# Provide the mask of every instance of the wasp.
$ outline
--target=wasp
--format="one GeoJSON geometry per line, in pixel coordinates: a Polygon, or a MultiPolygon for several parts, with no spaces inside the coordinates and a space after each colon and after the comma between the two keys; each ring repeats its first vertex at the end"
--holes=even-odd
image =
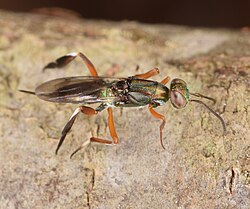
{"type": "MultiPolygon", "coordinates": [[[[192,97],[198,97],[216,101],[212,98],[198,93],[191,93],[188,88],[186,82],[178,78],[172,79],[169,89],[166,85],[170,80],[170,76],[167,76],[160,82],[147,79],[160,73],[158,68],[154,68],[145,73],[123,78],[105,77],[99,76],[96,69],[90,60],[81,52],[76,53],[74,52],[63,56],[48,64],[44,68],[44,69],[64,67],[77,57],[80,57],[86,65],[92,76],[81,76],[60,78],[48,81],[38,86],[34,91],[19,90],[22,92],[33,94],[46,101],[61,103],[72,103],[80,105],[74,112],[65,126],[62,131],[60,139],[55,152],[57,154],[64,141],[67,134],[71,129],[77,117],[80,113],[90,116],[96,115],[100,112],[106,109],[108,112],[108,127],[112,141],[105,139],[95,137],[91,137],[88,142],[95,142],[107,144],[118,144],[119,138],[116,132],[115,128],[112,108],[117,107],[135,107],[148,106],[149,111],[153,117],[162,121],[160,127],[160,140],[161,146],[165,149],[163,142],[163,136],[162,132],[166,122],[165,116],[159,113],[154,109],[170,101],[174,108],[181,109],[185,107],[188,102],[195,102],[201,104],[205,107],[215,116],[219,119],[222,125],[224,133],[226,133],[226,126],[224,121],[220,115],[218,114],[202,101],[192,97]],[[95,109],[86,105],[96,104],[97,103],[100,105],[95,109]]],[[[83,147],[81,145],[71,156],[83,147]]]]}

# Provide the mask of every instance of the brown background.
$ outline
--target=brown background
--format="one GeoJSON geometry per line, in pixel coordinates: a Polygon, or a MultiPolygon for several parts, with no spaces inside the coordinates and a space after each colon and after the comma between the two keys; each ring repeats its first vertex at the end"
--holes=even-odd
{"type": "Polygon", "coordinates": [[[38,1],[26,0],[21,1],[19,0],[11,0],[9,1],[0,1],[0,8],[3,9],[18,11],[29,11],[35,8],[48,7],[60,7],[70,9],[75,11],[85,18],[119,20],[137,20],[142,22],[155,23],[164,23],[195,26],[218,27],[241,27],[248,26],[250,21],[250,1],[244,0],[237,1],[223,0],[218,1],[214,0],[206,1],[201,1],[197,0],[193,1],[174,1],[170,0],[166,1],[152,0],[138,0],[136,1],[132,0],[122,1],[106,0],[100,1],[96,0],[86,1],[60,1],[42,0],[38,1]]]}

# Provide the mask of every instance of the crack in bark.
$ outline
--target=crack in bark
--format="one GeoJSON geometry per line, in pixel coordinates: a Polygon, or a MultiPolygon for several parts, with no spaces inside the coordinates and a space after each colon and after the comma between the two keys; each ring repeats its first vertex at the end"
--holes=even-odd
{"type": "Polygon", "coordinates": [[[226,174],[226,185],[225,185],[227,190],[229,194],[233,195],[236,189],[236,186],[239,179],[239,170],[233,166],[229,169],[228,170],[226,174]]]}
{"type": "Polygon", "coordinates": [[[231,194],[233,193],[233,189],[235,180],[235,175],[236,175],[233,169],[231,169],[231,176],[229,184],[229,190],[231,194]]]}
{"type": "Polygon", "coordinates": [[[87,205],[89,209],[91,209],[90,196],[95,184],[95,170],[93,169],[90,171],[92,172],[91,177],[90,184],[88,186],[86,193],[87,205]]]}

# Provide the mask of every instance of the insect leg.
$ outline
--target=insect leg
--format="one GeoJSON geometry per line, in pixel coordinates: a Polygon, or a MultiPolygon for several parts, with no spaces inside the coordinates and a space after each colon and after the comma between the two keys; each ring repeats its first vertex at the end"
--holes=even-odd
{"type": "MultiPolygon", "coordinates": [[[[91,137],[90,139],[86,141],[71,154],[70,157],[71,158],[79,151],[86,146],[90,144],[90,142],[95,142],[109,144],[113,144],[111,143],[113,142],[108,140],[95,137],[91,137]]],[[[108,105],[104,103],[100,105],[95,109],[95,110],[91,108],[92,110],[90,111],[95,111],[96,113],[97,115],[97,113],[102,111],[102,110],[106,109],[108,105]]]]}
{"type": "Polygon", "coordinates": [[[90,142],[95,142],[107,144],[112,144],[112,141],[107,140],[99,138],[93,137],[92,137],[87,141],[86,141],[71,154],[70,157],[71,158],[79,151],[86,146],[90,144],[90,142]]]}
{"type": "MultiPolygon", "coordinates": [[[[112,137],[115,144],[119,143],[118,142],[118,139],[114,126],[112,110],[112,108],[109,108],[107,109],[108,111],[109,116],[108,120],[108,124],[110,132],[111,137],[112,137]]],[[[90,137],[92,138],[90,140],[93,142],[97,142],[101,143],[112,144],[112,141],[106,140],[107,139],[102,139],[94,137],[90,137]]],[[[95,110],[99,112],[107,108],[107,106],[106,104],[102,104],[95,109],[95,110]]]]}
{"type": "Polygon", "coordinates": [[[166,85],[170,79],[169,75],[168,77],[167,75],[160,83],[164,85],[166,85]]]}
{"type": "Polygon", "coordinates": [[[83,106],[79,107],[74,111],[74,112],[67,123],[63,129],[61,137],[57,146],[56,151],[55,153],[57,154],[67,134],[70,130],[74,123],[76,118],[80,112],[81,112],[89,116],[94,115],[98,113],[95,109],[89,107],[83,106]]]}
{"type": "MultiPolygon", "coordinates": [[[[119,141],[115,128],[114,124],[113,113],[112,108],[109,107],[107,110],[108,110],[108,125],[111,137],[112,137],[114,144],[117,144],[119,141]]],[[[91,142],[95,142],[108,144],[112,144],[112,141],[111,141],[104,139],[93,137],[91,137],[90,140],[91,142]]]]}
{"type": "Polygon", "coordinates": [[[92,63],[83,53],[79,52],[74,52],[63,56],[57,59],[53,62],[48,63],[43,69],[43,72],[45,69],[54,68],[61,68],[67,65],[68,64],[78,56],[80,57],[87,66],[92,76],[97,77],[98,77],[98,73],[97,73],[96,69],[92,63]]]}
{"type": "Polygon", "coordinates": [[[132,77],[135,77],[141,79],[147,79],[158,74],[160,73],[158,72],[160,72],[158,68],[154,68],[152,69],[147,72],[142,74],[138,74],[132,77]]]}
{"type": "Polygon", "coordinates": [[[117,134],[115,129],[113,116],[113,112],[111,107],[109,107],[108,110],[108,124],[110,132],[110,134],[114,142],[114,144],[117,144],[119,141],[117,134]]]}
{"type": "Polygon", "coordinates": [[[160,126],[160,139],[161,145],[163,148],[164,150],[165,148],[163,144],[162,135],[162,131],[165,125],[166,119],[165,121],[165,116],[162,115],[158,113],[153,109],[152,105],[148,105],[150,106],[148,107],[151,114],[156,118],[162,120],[162,122],[160,126]]]}

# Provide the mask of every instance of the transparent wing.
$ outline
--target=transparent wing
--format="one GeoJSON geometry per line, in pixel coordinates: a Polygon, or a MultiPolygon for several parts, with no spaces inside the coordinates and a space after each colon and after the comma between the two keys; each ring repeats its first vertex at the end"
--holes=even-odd
{"type": "Polygon", "coordinates": [[[105,102],[110,102],[119,99],[118,97],[112,96],[107,97],[105,93],[107,88],[108,88],[117,82],[126,79],[124,78],[117,78],[103,77],[81,76],[75,77],[69,77],[61,78],[49,81],[42,84],[36,88],[35,92],[38,97],[44,100],[52,102],[71,103],[81,103],[85,104],[105,102]]]}

